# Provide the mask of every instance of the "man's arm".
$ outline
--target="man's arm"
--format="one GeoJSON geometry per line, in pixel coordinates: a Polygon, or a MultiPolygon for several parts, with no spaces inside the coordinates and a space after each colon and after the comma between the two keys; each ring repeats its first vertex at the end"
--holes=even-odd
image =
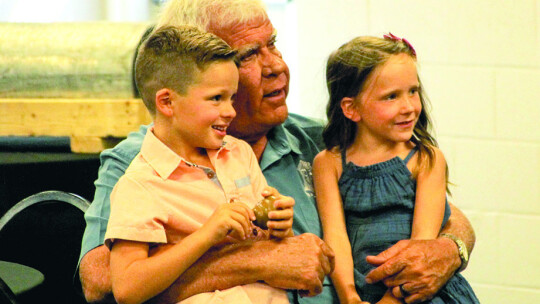
{"type": "MultiPolygon", "coordinates": [[[[403,284],[405,289],[410,295],[405,297],[406,303],[418,303],[432,298],[447,282],[461,265],[458,249],[454,241],[445,237],[440,237],[434,240],[403,240],[376,256],[369,256],[366,261],[378,267],[370,272],[365,279],[369,282],[377,282],[382,280],[388,287],[394,287],[394,294],[403,296],[399,290],[399,286],[403,284]]],[[[473,249],[475,241],[475,233],[469,221],[459,209],[450,203],[452,213],[447,223],[441,232],[451,234],[461,239],[466,245],[470,253],[473,249]]]]}
{"type": "Polygon", "coordinates": [[[106,246],[102,245],[85,254],[85,256],[81,259],[79,269],[79,276],[85,298],[88,303],[116,303],[112,294],[112,287],[110,277],[109,267],[110,251],[106,246]]]}
{"type": "MultiPolygon", "coordinates": [[[[209,251],[194,264],[168,289],[154,300],[155,303],[176,302],[196,294],[262,281],[279,288],[304,290],[308,296],[314,296],[321,292],[324,277],[332,271],[334,263],[332,251],[321,239],[312,234],[305,234],[277,241],[273,240],[227,245],[209,251]]],[[[109,252],[106,247],[101,246],[86,254],[81,261],[80,272],[81,280],[87,301],[108,303],[112,299],[109,271],[109,252]]],[[[168,247],[164,247],[153,254],[158,254],[168,247]]]]}

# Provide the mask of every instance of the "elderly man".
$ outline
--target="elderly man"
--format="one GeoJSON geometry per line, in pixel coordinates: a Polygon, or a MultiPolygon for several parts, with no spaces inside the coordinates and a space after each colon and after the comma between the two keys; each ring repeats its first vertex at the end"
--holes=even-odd
{"type": "MultiPolygon", "coordinates": [[[[326,276],[333,268],[333,253],[321,239],[321,229],[314,199],[311,178],[311,164],[320,147],[322,126],[317,122],[289,113],[285,101],[288,92],[289,78],[288,68],[275,45],[275,31],[260,0],[170,0],[156,26],[188,24],[196,25],[221,37],[233,48],[239,51],[239,83],[237,97],[234,105],[237,115],[228,130],[229,134],[245,140],[252,146],[268,183],[284,195],[292,196],[296,200],[293,228],[296,236],[279,241],[267,241],[249,242],[216,248],[208,252],[155,301],[164,303],[175,302],[199,293],[262,281],[274,287],[288,289],[291,303],[339,303],[333,287],[326,276]]],[[[380,266],[367,278],[374,282],[382,280],[410,303],[430,298],[460,266],[465,266],[466,262],[461,252],[468,249],[447,237],[429,241],[403,241],[376,257],[370,257],[370,262],[380,266]]],[[[87,224],[81,252],[80,276],[85,296],[90,303],[112,300],[109,273],[109,250],[102,245],[110,210],[109,197],[111,190],[139,150],[147,127],[143,126],[115,148],[102,153],[101,162],[94,200],[86,215],[87,224]]],[[[452,215],[444,231],[464,241],[470,251],[474,244],[474,233],[467,220],[458,209],[452,207],[452,215]]],[[[162,245],[155,254],[168,249],[162,245]]]]}

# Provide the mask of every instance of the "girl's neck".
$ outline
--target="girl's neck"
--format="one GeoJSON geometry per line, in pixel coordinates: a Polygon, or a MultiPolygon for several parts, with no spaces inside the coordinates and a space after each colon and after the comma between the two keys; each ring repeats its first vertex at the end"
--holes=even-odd
{"type": "Polygon", "coordinates": [[[357,138],[351,146],[347,150],[347,161],[351,161],[360,166],[366,166],[386,161],[396,157],[405,158],[414,145],[411,141],[403,142],[390,142],[392,141],[384,142],[373,141],[366,139],[357,138]]]}

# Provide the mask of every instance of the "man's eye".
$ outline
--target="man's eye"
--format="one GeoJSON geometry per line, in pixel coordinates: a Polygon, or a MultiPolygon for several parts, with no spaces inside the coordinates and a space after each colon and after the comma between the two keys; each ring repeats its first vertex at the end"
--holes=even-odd
{"type": "Polygon", "coordinates": [[[246,61],[252,58],[253,58],[253,56],[257,53],[254,50],[252,51],[250,51],[240,56],[240,60],[241,62],[246,61]]]}

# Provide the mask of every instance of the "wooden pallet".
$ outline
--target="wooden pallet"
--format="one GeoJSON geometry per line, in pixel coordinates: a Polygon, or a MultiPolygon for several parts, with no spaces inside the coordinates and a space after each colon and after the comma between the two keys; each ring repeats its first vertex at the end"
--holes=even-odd
{"type": "Polygon", "coordinates": [[[107,148],[112,147],[131,132],[137,130],[141,124],[147,124],[151,122],[151,117],[140,99],[0,99],[0,136],[69,136],[71,140],[71,151],[78,153],[98,153],[107,148]]]}

